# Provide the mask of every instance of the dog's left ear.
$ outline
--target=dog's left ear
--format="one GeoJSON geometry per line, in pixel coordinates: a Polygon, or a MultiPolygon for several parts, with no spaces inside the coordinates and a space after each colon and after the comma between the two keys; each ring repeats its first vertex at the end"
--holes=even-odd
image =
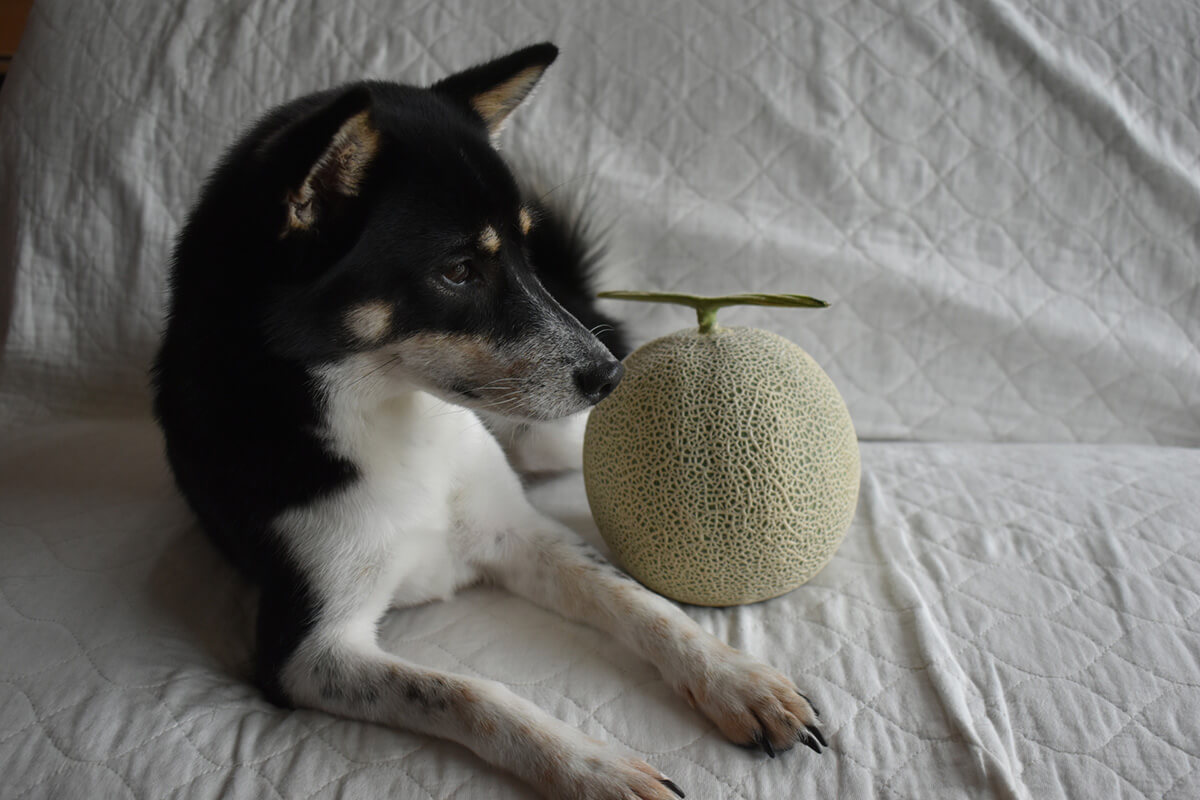
{"type": "Polygon", "coordinates": [[[285,219],[282,236],[316,227],[327,228],[337,220],[339,208],[358,193],[379,147],[379,135],[371,119],[372,98],[367,86],[356,84],[313,97],[308,110],[273,133],[259,147],[271,187],[282,192],[285,219]]]}
{"type": "Polygon", "coordinates": [[[548,41],[525,48],[443,79],[432,86],[432,90],[464,104],[480,117],[492,137],[496,136],[511,113],[533,90],[545,70],[557,57],[559,49],[548,41]]]}

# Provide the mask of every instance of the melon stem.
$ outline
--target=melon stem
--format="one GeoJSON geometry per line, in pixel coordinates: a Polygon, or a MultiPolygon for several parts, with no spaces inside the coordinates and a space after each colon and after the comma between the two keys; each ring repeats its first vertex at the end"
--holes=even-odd
{"type": "Polygon", "coordinates": [[[696,312],[700,332],[708,334],[717,329],[716,320],[717,311],[725,306],[748,305],[799,308],[823,308],[829,306],[827,302],[807,296],[792,294],[744,294],[720,296],[706,296],[668,292],[606,291],[597,294],[601,298],[636,301],[673,303],[692,307],[696,312]]]}

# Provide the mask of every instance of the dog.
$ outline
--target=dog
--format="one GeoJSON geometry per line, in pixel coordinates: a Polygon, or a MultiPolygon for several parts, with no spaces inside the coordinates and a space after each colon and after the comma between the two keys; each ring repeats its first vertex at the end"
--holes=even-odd
{"type": "Polygon", "coordinates": [[[603,631],[656,665],[669,685],[733,741],[775,754],[799,742],[822,752],[818,712],[789,678],[706,633],[676,606],[627,577],[568,529],[532,508],[513,463],[541,469],[578,466],[582,414],[612,391],[622,375],[623,334],[593,306],[586,246],[573,226],[527,197],[494,147],[496,134],[558,56],[556,46],[543,42],[452,75],[426,88],[370,80],[302,97],[271,111],[231,147],[208,179],[178,238],[171,264],[167,321],[152,373],[155,410],[176,484],[210,539],[261,588],[255,635],[256,677],[270,700],[454,740],[551,797],[660,800],[684,793],[656,768],[572,728],[495,682],[425,668],[383,650],[376,629],[386,610],[448,597],[461,587],[486,581],[603,631]],[[507,455],[487,422],[514,440],[507,455]]]}

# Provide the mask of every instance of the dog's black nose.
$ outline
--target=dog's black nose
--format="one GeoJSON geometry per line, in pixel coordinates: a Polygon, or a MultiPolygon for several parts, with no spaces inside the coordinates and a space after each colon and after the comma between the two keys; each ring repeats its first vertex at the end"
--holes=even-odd
{"type": "Polygon", "coordinates": [[[610,394],[620,381],[624,372],[624,367],[622,363],[614,358],[599,362],[595,362],[585,367],[576,370],[574,376],[576,384],[582,394],[593,404],[597,403],[610,394]]]}

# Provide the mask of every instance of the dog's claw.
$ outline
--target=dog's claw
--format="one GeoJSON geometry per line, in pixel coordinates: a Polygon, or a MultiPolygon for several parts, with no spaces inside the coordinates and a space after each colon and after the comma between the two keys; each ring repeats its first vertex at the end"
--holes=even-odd
{"type": "Polygon", "coordinates": [[[755,719],[758,724],[758,729],[755,733],[753,743],[759,747],[772,759],[776,758],[776,753],[769,740],[770,733],[761,716],[756,713],[752,712],[755,719]]]}
{"type": "Polygon", "coordinates": [[[684,792],[671,780],[664,778],[660,778],[659,781],[680,798],[685,798],[684,792]]]}
{"type": "Polygon", "coordinates": [[[811,708],[815,716],[820,717],[820,713],[816,706],[812,702],[810,698],[806,695],[802,693],[798,692],[796,693],[807,702],[811,708]]]}
{"type": "Polygon", "coordinates": [[[806,726],[808,732],[816,738],[822,746],[827,747],[829,746],[820,729],[813,726],[806,726]]]}
{"type": "Polygon", "coordinates": [[[815,753],[820,754],[822,751],[821,747],[813,736],[806,733],[799,739],[803,744],[813,750],[815,753]]]}

